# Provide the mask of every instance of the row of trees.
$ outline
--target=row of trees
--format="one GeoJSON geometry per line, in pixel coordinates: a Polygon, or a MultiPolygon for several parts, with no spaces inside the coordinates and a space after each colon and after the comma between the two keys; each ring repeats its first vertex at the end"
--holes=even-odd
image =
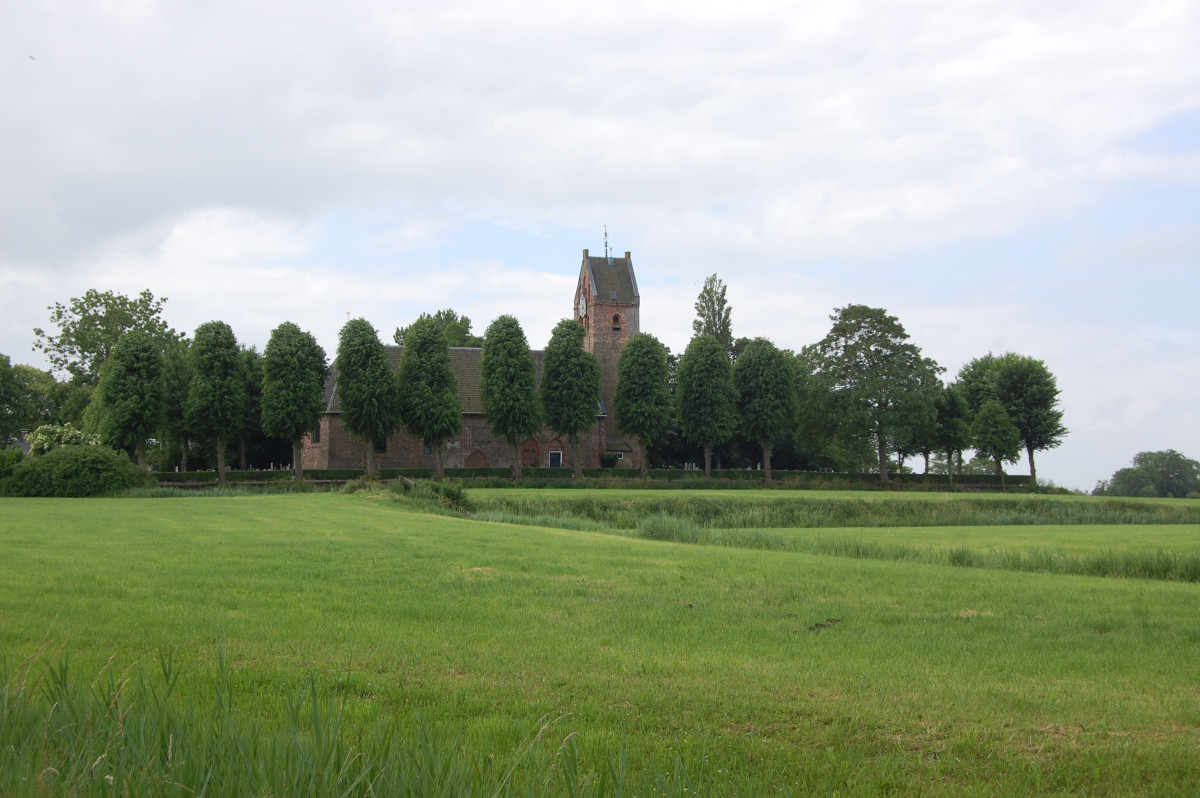
{"type": "Polygon", "coordinates": [[[961,470],[963,451],[971,449],[990,460],[994,471],[1002,475],[1002,463],[1016,461],[1023,450],[1027,456],[1031,475],[1036,479],[1035,452],[1059,446],[1067,432],[1063,425],[1056,380],[1041,361],[1013,353],[977,357],[960,370],[957,380],[948,384],[940,378],[945,369],[922,355],[897,318],[880,309],[856,304],[834,310],[831,329],[822,340],[795,353],[785,350],[762,365],[771,342],[734,337],[724,283],[714,274],[707,279],[696,303],[695,338],[679,362],[674,386],[677,393],[679,438],[703,448],[707,471],[710,451],[723,449],[744,462],[748,445],[758,450],[764,469],[769,469],[773,446],[786,448],[790,466],[809,469],[858,470],[870,462],[886,482],[894,457],[898,469],[908,457],[923,456],[927,472],[934,459],[953,477],[956,466],[961,470]],[[729,392],[717,367],[710,364],[713,346],[699,343],[705,335],[713,337],[717,350],[733,362],[733,374],[744,373],[729,392]],[[693,377],[693,346],[702,346],[707,353],[702,378],[693,377]],[[772,387],[791,380],[794,401],[772,387]]]}
{"type": "MultiPolygon", "coordinates": [[[[736,464],[761,463],[768,476],[777,450],[790,468],[858,470],[871,462],[883,480],[908,457],[924,456],[926,469],[962,470],[962,451],[973,447],[999,472],[1024,449],[1036,478],[1034,452],[1059,445],[1064,434],[1054,378],[1040,361],[1014,354],[978,357],[962,368],[955,383],[942,383],[942,368],[921,354],[897,319],[880,309],[855,304],[836,310],[827,336],[796,354],[763,339],[734,339],[724,284],[713,274],[697,298],[693,340],[679,359],[649,333],[634,336],[620,355],[613,410],[620,431],[637,439],[658,465],[703,456],[706,476],[714,458],[736,464]]],[[[226,444],[254,429],[288,443],[298,468],[300,440],[318,422],[328,368],[324,352],[310,335],[289,322],[274,330],[263,356],[238,346],[229,325],[215,321],[198,328],[193,342],[174,332],[161,319],[162,302],[145,291],[136,299],[92,292],[52,311],[58,335],[36,331],[39,345],[85,398],[84,426],[144,461],[146,440],[157,441],[199,439],[208,442],[223,473],[226,444]]],[[[447,347],[452,344],[481,344],[481,394],[493,433],[511,443],[519,470],[519,445],[544,425],[578,450],[578,436],[595,426],[600,366],[583,349],[583,327],[570,319],[558,324],[546,349],[539,392],[530,348],[519,323],[509,315],[495,319],[482,338],[470,334],[470,320],[446,309],[420,318],[395,334],[405,347],[398,375],[392,373],[375,329],[363,319],[350,320],[340,332],[336,364],[343,425],[364,440],[370,471],[376,442],[401,426],[430,446],[440,475],[442,444],[461,430],[461,414],[447,347]]],[[[20,371],[0,359],[0,411],[21,404],[4,400],[20,371]]]]}

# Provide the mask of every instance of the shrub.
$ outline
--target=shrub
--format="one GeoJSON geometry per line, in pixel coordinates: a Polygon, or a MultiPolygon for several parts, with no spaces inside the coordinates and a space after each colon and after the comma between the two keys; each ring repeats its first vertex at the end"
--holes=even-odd
{"type": "Polygon", "coordinates": [[[392,490],[397,491],[406,498],[416,500],[420,503],[446,510],[456,514],[471,514],[472,508],[462,487],[452,483],[422,480],[416,482],[402,481],[391,486],[392,490]]]}
{"type": "Polygon", "coordinates": [[[8,449],[0,450],[0,481],[7,479],[12,473],[17,464],[23,459],[24,455],[23,451],[17,447],[13,449],[8,449]]]}
{"type": "Polygon", "coordinates": [[[15,468],[6,485],[6,494],[14,496],[81,497],[115,493],[131,488],[149,487],[156,483],[155,477],[137,466],[124,455],[102,446],[85,446],[69,445],[56,448],[39,457],[24,458],[15,468]]]}

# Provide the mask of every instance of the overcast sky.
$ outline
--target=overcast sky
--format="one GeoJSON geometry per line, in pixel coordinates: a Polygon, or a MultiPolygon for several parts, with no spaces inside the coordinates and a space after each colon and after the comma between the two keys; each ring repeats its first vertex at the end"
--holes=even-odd
{"type": "Polygon", "coordinates": [[[769,2],[439,3],[106,0],[94,3],[0,0],[0,353],[43,368],[31,328],[49,324],[47,307],[93,289],[167,296],[167,322],[186,332],[213,318],[229,322],[242,343],[263,348],[273,327],[288,319],[313,332],[331,356],[347,314],[370,319],[385,340],[422,312],[450,306],[471,318],[478,334],[501,312],[517,315],[535,349],[570,308],[582,249],[603,253],[605,224],[615,252],[631,251],[642,295],[642,328],[682,352],[703,278],[716,272],[728,286],[735,336],[765,336],[793,350],[822,338],[835,308],[861,303],[886,308],[951,379],[974,356],[1013,351],[1043,360],[1058,379],[1069,434],[1061,448],[1039,455],[1039,477],[1088,491],[1142,450],[1173,448],[1200,459],[1200,4],[1184,0],[773,3],[769,2]]]}

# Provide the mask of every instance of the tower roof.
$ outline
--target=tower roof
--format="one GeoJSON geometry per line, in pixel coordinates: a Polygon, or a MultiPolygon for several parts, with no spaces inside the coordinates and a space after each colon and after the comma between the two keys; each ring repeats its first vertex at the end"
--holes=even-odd
{"type": "Polygon", "coordinates": [[[591,284],[593,301],[598,303],[635,305],[640,303],[640,297],[632,264],[631,253],[626,251],[623,257],[590,256],[586,248],[583,252],[583,266],[591,284]]]}

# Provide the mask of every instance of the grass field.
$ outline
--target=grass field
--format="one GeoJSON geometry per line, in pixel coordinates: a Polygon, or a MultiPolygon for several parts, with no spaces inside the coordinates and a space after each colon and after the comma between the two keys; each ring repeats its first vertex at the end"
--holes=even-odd
{"type": "MultiPolygon", "coordinates": [[[[350,751],[378,750],[381,728],[395,729],[399,740],[438,740],[444,767],[462,772],[462,794],[925,794],[1188,795],[1200,784],[1200,585],[1184,582],[1099,578],[673,543],[612,534],[427,515],[388,498],[368,495],[302,494],[260,497],[0,501],[0,637],[5,683],[0,749],[13,751],[0,792],[53,794],[63,748],[49,743],[31,754],[17,744],[35,727],[52,742],[65,736],[43,706],[37,726],[20,714],[76,675],[76,696],[99,695],[94,707],[154,702],[158,693],[119,685],[155,685],[165,652],[172,652],[173,702],[202,720],[219,704],[224,721],[288,742],[306,695],[324,712],[325,732],[304,726],[310,754],[342,711],[341,742],[350,751]]],[[[857,528],[851,534],[915,547],[1025,550],[1034,540],[1079,554],[1146,548],[1195,555],[1200,527],[1188,524],[857,528]]],[[[70,795],[114,791],[116,751],[90,751],[70,795]]],[[[261,793],[320,794],[329,782],[259,781],[247,771],[237,783],[261,793]]],[[[348,793],[400,794],[381,776],[350,783],[348,793]]],[[[799,538],[817,530],[777,529],[799,538]]]]}

